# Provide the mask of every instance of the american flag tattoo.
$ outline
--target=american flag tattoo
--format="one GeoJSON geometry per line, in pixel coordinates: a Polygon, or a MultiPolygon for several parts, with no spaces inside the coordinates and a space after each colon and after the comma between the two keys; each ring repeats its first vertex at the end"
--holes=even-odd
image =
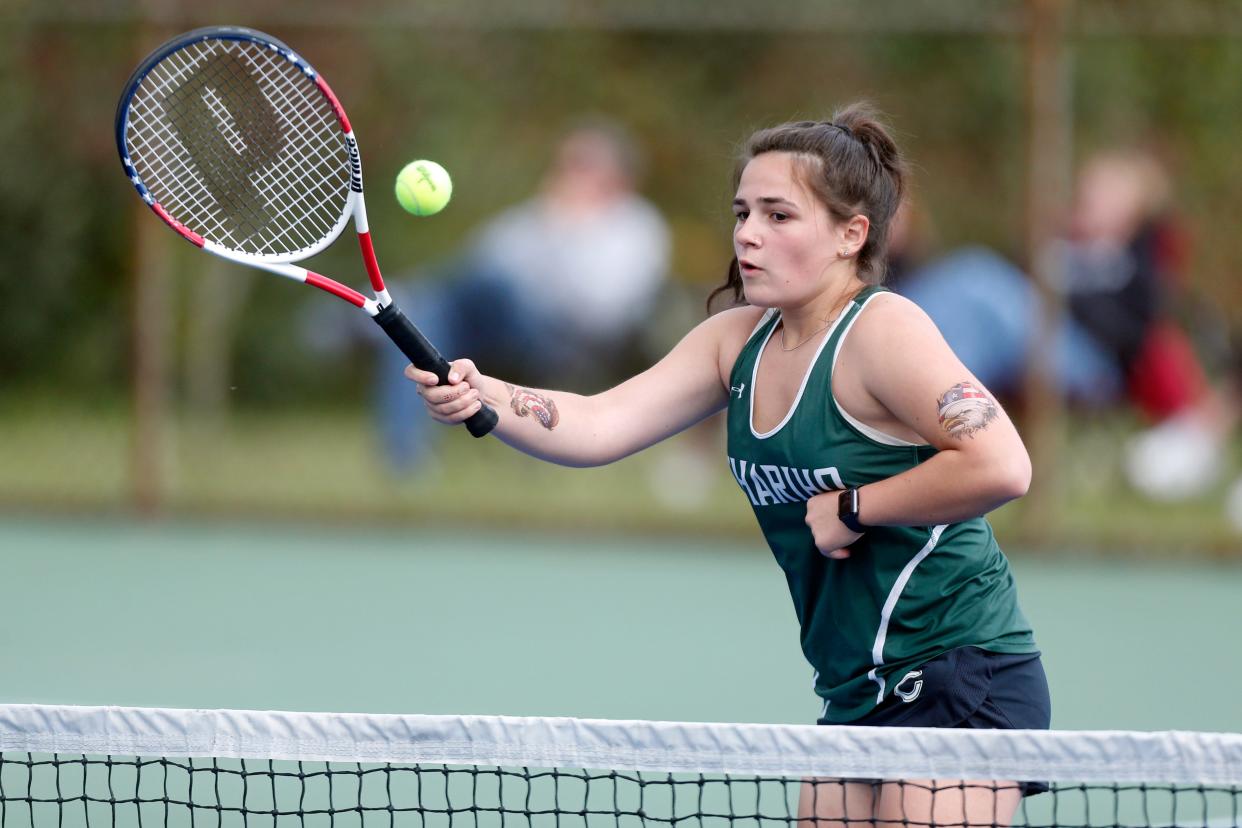
{"type": "Polygon", "coordinates": [[[951,437],[970,437],[987,426],[997,415],[997,406],[985,392],[970,382],[962,382],[952,387],[942,395],[938,402],[939,421],[942,427],[951,437]]]}

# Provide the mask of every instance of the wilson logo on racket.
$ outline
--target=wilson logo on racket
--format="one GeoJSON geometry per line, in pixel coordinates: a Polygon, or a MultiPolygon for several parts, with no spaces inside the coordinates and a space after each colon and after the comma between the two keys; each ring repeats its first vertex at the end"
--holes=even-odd
{"type": "Polygon", "coordinates": [[[347,135],[345,139],[350,161],[351,169],[350,187],[353,192],[359,193],[363,192],[360,156],[357,142],[352,136],[347,135]]]}

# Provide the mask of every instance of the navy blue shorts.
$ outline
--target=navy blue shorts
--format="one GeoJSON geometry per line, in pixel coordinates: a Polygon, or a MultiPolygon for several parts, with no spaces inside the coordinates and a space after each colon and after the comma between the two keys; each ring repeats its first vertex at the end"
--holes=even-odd
{"type": "MultiPolygon", "coordinates": [[[[1006,654],[990,652],[977,647],[968,646],[951,650],[910,671],[892,686],[883,702],[865,716],[845,724],[853,726],[935,727],[1005,729],[1046,729],[1050,726],[1051,706],[1048,686],[1039,653],[1006,654]]],[[[1047,790],[1046,784],[1023,781],[1023,792],[1027,795],[1047,790]]],[[[833,724],[821,718],[818,724],[833,724]]]]}

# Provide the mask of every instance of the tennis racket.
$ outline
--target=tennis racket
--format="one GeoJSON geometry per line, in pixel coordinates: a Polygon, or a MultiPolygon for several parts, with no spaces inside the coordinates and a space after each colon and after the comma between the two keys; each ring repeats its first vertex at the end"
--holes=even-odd
{"type": "MultiPolygon", "coordinates": [[[[123,168],[142,199],[166,224],[195,246],[228,260],[262,269],[324,290],[366,312],[414,364],[447,382],[449,363],[393,303],[383,281],[368,228],[358,145],[344,109],[322,77],[287,45],[259,31],[237,27],[209,27],[185,33],[160,46],[139,65],[125,86],[116,114],[116,137],[123,168]],[[352,217],[374,299],[323,275],[293,264],[319,253],[335,241],[352,217]]],[[[485,405],[464,423],[476,438],[490,433],[497,421],[496,411],[485,405]]]]}

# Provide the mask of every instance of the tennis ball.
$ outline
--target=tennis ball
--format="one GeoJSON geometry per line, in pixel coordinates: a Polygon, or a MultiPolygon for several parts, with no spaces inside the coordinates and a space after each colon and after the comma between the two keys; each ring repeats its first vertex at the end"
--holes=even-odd
{"type": "Polygon", "coordinates": [[[447,171],[435,161],[419,160],[408,164],[401,170],[396,179],[395,190],[396,197],[401,206],[410,213],[417,216],[428,216],[436,214],[446,206],[452,194],[452,181],[447,171]]]}

